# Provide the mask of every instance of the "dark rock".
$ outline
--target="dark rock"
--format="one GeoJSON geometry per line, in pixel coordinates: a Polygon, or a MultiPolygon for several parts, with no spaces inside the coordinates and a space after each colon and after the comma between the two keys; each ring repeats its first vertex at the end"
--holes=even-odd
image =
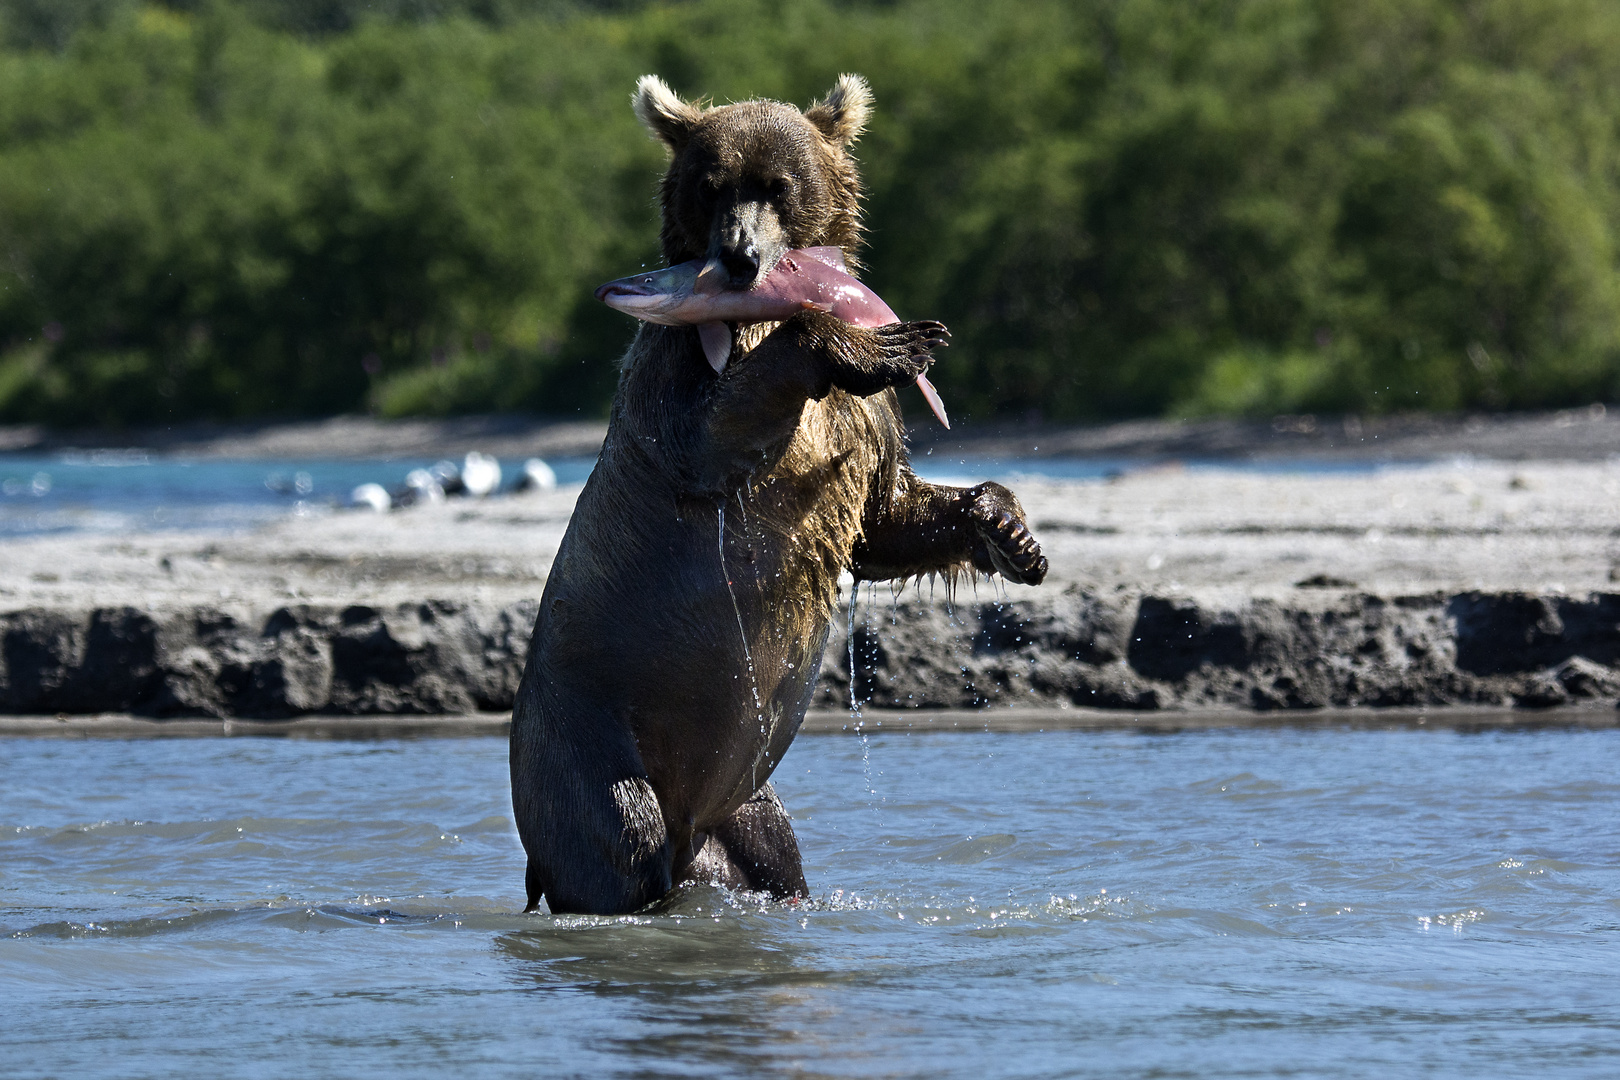
{"type": "Polygon", "coordinates": [[[247,679],[233,705],[234,713],[271,718],[326,711],[332,700],[334,670],[332,620],[324,613],[302,606],[278,609],[266,621],[258,639],[256,652],[247,668],[247,679]]]}
{"type": "Polygon", "coordinates": [[[977,607],[978,630],[973,643],[974,652],[981,655],[1025,651],[1032,647],[1044,654],[1057,654],[1094,665],[1111,663],[1124,656],[1130,632],[1130,615],[1117,602],[1071,586],[1055,600],[1047,599],[1034,602],[1005,602],[981,604],[977,607]]]}
{"type": "Polygon", "coordinates": [[[13,713],[120,711],[152,716],[229,715],[274,718],[317,712],[382,713],[462,712],[509,708],[522,668],[536,610],[533,602],[485,612],[460,604],[429,602],[390,609],[297,607],[276,609],[258,628],[206,607],[164,618],[123,608],[77,613],[30,610],[0,615],[0,709],[13,713]]]}
{"type": "Polygon", "coordinates": [[[1296,588],[1307,589],[1352,589],[1358,587],[1356,582],[1324,573],[1320,573],[1294,583],[1296,588]]]}
{"type": "Polygon", "coordinates": [[[9,712],[36,712],[151,711],[166,701],[164,673],[158,663],[158,626],[150,616],[131,608],[95,610],[83,616],[33,610],[4,615],[4,631],[0,635],[0,655],[4,660],[4,702],[9,712]]]}
{"type": "Polygon", "coordinates": [[[1180,680],[1203,667],[1241,669],[1248,667],[1250,657],[1243,627],[1230,613],[1210,613],[1191,602],[1149,596],[1141,598],[1127,653],[1131,667],[1148,678],[1170,681],[1180,680]]]}
{"type": "Polygon", "coordinates": [[[1452,598],[1447,610],[1456,621],[1457,667],[1471,673],[1485,675],[1534,671],[1555,666],[1576,655],[1611,667],[1620,657],[1620,594],[1595,594],[1585,600],[1520,593],[1494,594],[1472,593],[1452,598]]]}
{"type": "Polygon", "coordinates": [[[1570,699],[1595,699],[1620,697],[1620,673],[1612,668],[1581,657],[1573,657],[1562,664],[1551,673],[1570,699]]]}
{"type": "Polygon", "coordinates": [[[1094,708],[1151,711],[1164,707],[1172,699],[1169,692],[1149,683],[1122,661],[1098,667],[1079,665],[1075,679],[1069,687],[1067,696],[1074,705],[1094,708]]]}
{"type": "Polygon", "coordinates": [[[81,621],[65,613],[30,609],[4,615],[4,630],[0,637],[0,658],[4,663],[4,706],[9,713],[52,713],[60,710],[69,697],[68,684],[82,661],[84,628],[81,621]]]}
{"type": "Polygon", "coordinates": [[[1567,657],[1563,633],[1564,627],[1552,598],[1519,593],[1497,594],[1470,593],[1452,599],[1447,610],[1456,621],[1457,665],[1462,670],[1481,675],[1531,671],[1549,666],[1567,657]]]}
{"type": "Polygon", "coordinates": [[[1557,679],[1545,673],[1539,673],[1526,680],[1512,695],[1514,705],[1519,708],[1534,709],[1550,708],[1569,704],[1570,694],[1557,679]]]}
{"type": "Polygon", "coordinates": [[[484,671],[484,639],[475,614],[461,604],[431,601],[382,611],[366,608],[347,608],[340,617],[341,626],[332,638],[332,706],[335,712],[452,713],[475,711],[481,701],[502,703],[496,707],[509,707],[512,694],[490,695],[484,671]]]}
{"type": "Polygon", "coordinates": [[[1585,601],[1561,596],[1557,602],[1557,612],[1574,655],[1611,668],[1620,664],[1620,593],[1591,594],[1585,601]]]}
{"type": "MultiPolygon", "coordinates": [[[[859,603],[851,642],[847,619],[834,628],[814,698],[821,707],[846,707],[851,694],[871,709],[954,708],[1012,704],[1147,710],[1220,706],[1267,710],[1511,703],[1536,708],[1620,698],[1620,595],[1600,594],[1583,599],[1522,593],[1406,596],[1317,595],[1301,606],[1259,598],[1232,610],[1207,608],[1188,598],[1100,596],[1073,586],[1065,592],[1011,601],[952,602],[915,595],[859,603]]],[[[509,709],[520,678],[537,609],[533,601],[496,608],[458,602],[427,601],[393,607],[290,605],[251,621],[205,606],[167,614],[123,609],[0,612],[0,710],[11,713],[128,712],[153,716],[289,717],[309,713],[427,713],[509,709]]]]}

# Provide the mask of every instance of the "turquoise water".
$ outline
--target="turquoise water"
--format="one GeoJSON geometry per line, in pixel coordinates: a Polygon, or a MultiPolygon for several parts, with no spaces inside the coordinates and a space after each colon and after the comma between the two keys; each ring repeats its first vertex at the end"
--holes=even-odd
{"type": "Polygon", "coordinates": [[[502,739],[344,742],[278,740],[0,741],[0,994],[7,1076],[525,1075],[1311,1077],[1613,1076],[1620,1068],[1620,732],[1483,733],[1280,729],[1141,734],[1053,732],[800,737],[777,776],[797,825],[814,897],[788,906],[691,888],[659,912],[621,919],[521,917],[521,852],[511,825],[502,739]]]}
{"type": "MultiPolygon", "coordinates": [[[[170,530],[240,530],[301,513],[324,513],[347,504],[351,491],[362,483],[378,483],[391,490],[401,488],[407,472],[434,464],[426,459],[176,460],[133,450],[102,450],[51,455],[0,455],[0,538],[46,534],[170,530]]],[[[1034,477],[1084,481],[1118,476],[1145,463],[1123,459],[988,459],[921,453],[914,462],[920,474],[937,482],[971,483],[988,478],[1034,477]]],[[[1359,473],[1387,467],[1370,463],[1291,459],[1260,463],[1197,461],[1186,463],[1193,469],[1234,469],[1272,473],[1359,473]]],[[[592,458],[567,458],[550,462],[562,484],[582,483],[595,464],[592,458]]],[[[507,488],[517,479],[522,462],[512,459],[502,462],[507,488]]]]}
{"type": "MultiPolygon", "coordinates": [[[[161,530],[240,530],[301,513],[323,513],[347,504],[352,489],[363,483],[378,483],[391,490],[402,488],[407,472],[435,464],[431,459],[348,460],[333,459],[173,460],[134,451],[102,451],[43,456],[0,455],[0,540],[13,536],[89,532],[114,533],[161,530]]],[[[562,483],[582,483],[595,462],[587,459],[562,459],[551,462],[562,483]]],[[[510,487],[521,471],[521,460],[503,462],[505,484],[510,487]]]]}

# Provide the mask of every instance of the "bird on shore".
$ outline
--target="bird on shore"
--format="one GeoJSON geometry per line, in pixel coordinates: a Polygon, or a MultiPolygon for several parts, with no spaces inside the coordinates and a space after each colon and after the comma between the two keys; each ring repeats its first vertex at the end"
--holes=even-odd
{"type": "Polygon", "coordinates": [[[460,479],[466,494],[479,498],[483,498],[498,489],[502,478],[502,472],[498,460],[475,450],[466,454],[460,473],[460,479]]]}
{"type": "MultiPolygon", "coordinates": [[[[427,468],[416,468],[407,473],[403,486],[390,491],[377,483],[362,483],[351,491],[349,502],[352,507],[366,507],[380,513],[421,503],[437,503],[456,496],[487,497],[499,491],[503,475],[498,459],[475,450],[468,453],[459,467],[452,461],[442,460],[427,468]]],[[[547,464],[536,457],[526,462],[513,490],[535,489],[548,490],[556,487],[556,476],[547,464]]]]}
{"type": "Polygon", "coordinates": [[[554,490],[558,483],[556,473],[549,464],[537,457],[531,457],[524,462],[522,470],[514,487],[514,491],[547,491],[554,490]]]}
{"type": "Polygon", "coordinates": [[[364,483],[354,488],[350,496],[350,504],[355,507],[367,507],[378,513],[385,513],[393,508],[393,500],[389,493],[382,485],[375,483],[364,483]]]}

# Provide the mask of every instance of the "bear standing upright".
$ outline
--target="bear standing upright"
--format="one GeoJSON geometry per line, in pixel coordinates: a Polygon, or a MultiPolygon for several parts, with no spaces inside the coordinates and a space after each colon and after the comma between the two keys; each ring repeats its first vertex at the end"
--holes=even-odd
{"type": "MultiPolygon", "coordinates": [[[[510,758],[514,811],[527,856],[528,909],[544,897],[553,912],[626,913],[645,906],[687,879],[710,880],[784,897],[807,893],[796,839],[768,779],[798,730],[814,688],[844,568],[859,581],[979,571],[1037,585],[1048,566],[1011,491],[991,482],[962,490],[925,483],[908,466],[895,388],[913,383],[948,335],[936,321],[856,328],[820,311],[806,310],[781,323],[733,326],[730,358],[718,373],[707,363],[696,328],[642,324],[623,362],[603,452],[582,493],[547,581],[513,717],[510,758]]],[[[810,110],[763,100],[706,108],[684,101],[652,75],[639,81],[633,108],[672,156],[661,190],[663,256],[672,264],[703,257],[724,270],[730,288],[752,288],[791,248],[839,246],[851,257],[860,237],[858,174],[847,149],[865,127],[871,95],[863,79],[846,75],[810,110]]]]}

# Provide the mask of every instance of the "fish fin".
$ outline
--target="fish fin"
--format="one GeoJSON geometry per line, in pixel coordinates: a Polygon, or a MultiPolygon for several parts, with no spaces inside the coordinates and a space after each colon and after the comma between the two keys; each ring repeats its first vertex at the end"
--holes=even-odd
{"type": "Polygon", "coordinates": [[[698,332],[706,359],[717,374],[723,371],[727,364],[732,347],[732,332],[730,327],[721,321],[698,324],[698,332]]]}
{"type": "Polygon", "coordinates": [[[916,385],[923,395],[932,412],[946,429],[950,429],[950,425],[943,402],[935,388],[925,374],[917,376],[916,385]]]}
{"type": "Polygon", "coordinates": [[[727,274],[722,265],[717,259],[708,259],[700,268],[693,282],[692,287],[694,295],[705,296],[717,294],[726,290],[727,274]]]}

